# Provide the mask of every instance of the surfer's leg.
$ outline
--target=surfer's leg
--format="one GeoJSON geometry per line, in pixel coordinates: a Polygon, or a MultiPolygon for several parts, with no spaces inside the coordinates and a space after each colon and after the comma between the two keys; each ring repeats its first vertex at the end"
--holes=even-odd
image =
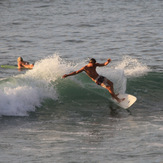
{"type": "Polygon", "coordinates": [[[107,86],[106,88],[109,92],[111,94],[112,98],[116,99],[118,102],[121,102],[121,98],[120,100],[114,92],[112,88],[113,87],[107,86]]]}
{"type": "Polygon", "coordinates": [[[105,78],[106,81],[104,81],[108,84],[102,83],[105,84],[105,88],[108,90],[112,97],[113,98],[117,100],[119,102],[123,101],[125,99],[120,99],[116,96],[118,96],[118,93],[117,95],[114,93],[113,84],[111,81],[105,78]]]}

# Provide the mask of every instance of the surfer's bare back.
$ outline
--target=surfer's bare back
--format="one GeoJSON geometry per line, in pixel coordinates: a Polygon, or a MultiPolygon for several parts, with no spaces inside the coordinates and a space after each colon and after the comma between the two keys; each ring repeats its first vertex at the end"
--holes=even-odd
{"type": "Polygon", "coordinates": [[[113,83],[105,77],[98,74],[96,70],[96,67],[100,67],[108,65],[111,61],[111,59],[109,59],[104,63],[96,63],[96,60],[93,58],[92,58],[87,65],[86,65],[77,71],[75,71],[71,73],[63,75],[64,76],[61,78],[65,78],[69,76],[75,75],[84,71],[85,71],[88,76],[97,84],[100,85],[108,90],[112,97],[113,98],[117,100],[119,102],[123,101],[125,99],[123,98],[124,99],[119,99],[115,93],[114,92],[113,87],[113,83]]]}

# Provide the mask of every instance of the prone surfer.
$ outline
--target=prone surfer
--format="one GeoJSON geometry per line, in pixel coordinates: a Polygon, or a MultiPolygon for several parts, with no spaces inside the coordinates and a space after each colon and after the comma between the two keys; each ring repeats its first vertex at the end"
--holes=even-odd
{"type": "Polygon", "coordinates": [[[18,69],[25,68],[27,68],[32,69],[34,66],[34,64],[29,64],[29,62],[25,61],[24,61],[22,57],[18,57],[17,61],[18,69]]]}
{"type": "Polygon", "coordinates": [[[75,75],[84,71],[85,71],[88,76],[97,84],[100,85],[108,90],[112,97],[112,98],[116,99],[119,103],[124,100],[125,100],[125,98],[121,99],[117,98],[118,94],[116,95],[114,92],[113,88],[113,84],[110,80],[105,77],[98,74],[96,70],[97,67],[100,67],[108,65],[111,61],[111,59],[109,59],[104,63],[96,63],[96,61],[93,57],[92,59],[90,59],[89,63],[77,71],[75,71],[71,73],[63,75],[62,79],[63,78],[65,78],[69,76],[75,75]]]}

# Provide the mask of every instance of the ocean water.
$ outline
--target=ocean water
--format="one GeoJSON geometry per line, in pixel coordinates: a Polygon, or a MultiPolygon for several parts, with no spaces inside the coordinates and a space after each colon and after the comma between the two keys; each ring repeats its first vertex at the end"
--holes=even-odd
{"type": "Polygon", "coordinates": [[[0,163],[26,163],[30,162],[34,163],[39,162],[58,163],[155,163],[163,163],[163,157],[163,58],[163,1],[159,0],[123,0],[119,1],[113,0],[92,0],[86,1],[78,0],[74,1],[56,0],[45,0],[39,1],[27,0],[0,0],[0,65],[16,65],[17,57],[22,56],[23,59],[35,64],[34,69],[19,71],[16,69],[8,69],[0,68],[0,163]],[[103,75],[110,79],[114,84],[115,93],[126,93],[131,94],[137,97],[136,103],[127,110],[123,109],[114,104],[108,91],[92,82],[85,73],[83,73],[64,79],[60,78],[65,74],[79,69],[86,64],[91,57],[96,58],[97,62],[104,63],[109,57],[113,61],[108,65],[97,69],[98,73],[103,75]]]}

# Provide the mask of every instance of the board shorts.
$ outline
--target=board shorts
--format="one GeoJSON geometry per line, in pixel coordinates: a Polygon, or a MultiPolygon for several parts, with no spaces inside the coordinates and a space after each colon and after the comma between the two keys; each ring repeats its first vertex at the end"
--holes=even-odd
{"type": "Polygon", "coordinates": [[[105,88],[110,85],[107,83],[107,79],[108,80],[106,77],[99,75],[95,80],[96,84],[100,85],[105,88]]]}

